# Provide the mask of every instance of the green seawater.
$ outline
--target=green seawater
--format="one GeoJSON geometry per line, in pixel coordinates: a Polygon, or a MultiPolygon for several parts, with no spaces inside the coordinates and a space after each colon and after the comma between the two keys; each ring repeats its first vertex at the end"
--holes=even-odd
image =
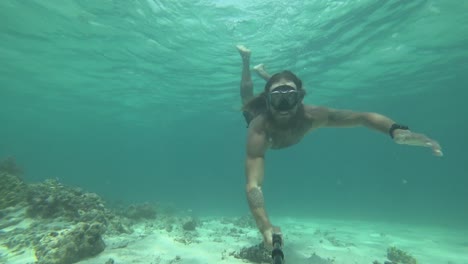
{"type": "MultiPolygon", "coordinates": [[[[203,214],[240,215],[249,213],[244,191],[245,180],[244,169],[246,126],[240,110],[239,90],[241,59],[234,45],[243,44],[252,49],[251,66],[264,62],[268,72],[290,69],[302,79],[307,90],[306,103],[339,108],[379,112],[439,141],[445,154],[443,158],[434,157],[428,149],[397,145],[388,136],[363,128],[327,128],[311,133],[299,144],[288,149],[267,152],[264,188],[266,204],[271,217],[298,216],[391,221],[456,227],[465,232],[468,219],[467,100],[468,96],[468,1],[449,0],[379,1],[370,0],[310,1],[181,0],[177,1],[134,0],[1,0],[0,5],[0,158],[13,156],[24,171],[24,179],[30,183],[50,178],[97,193],[109,200],[131,202],[165,202],[203,214]]],[[[255,92],[263,90],[264,81],[254,75],[255,92]]]]}

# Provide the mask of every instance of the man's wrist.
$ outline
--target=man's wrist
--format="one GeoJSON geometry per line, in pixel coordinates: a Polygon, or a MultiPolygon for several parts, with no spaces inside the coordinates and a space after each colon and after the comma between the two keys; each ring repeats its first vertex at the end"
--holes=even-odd
{"type": "Polygon", "coordinates": [[[394,134],[395,130],[399,129],[404,130],[409,130],[409,127],[404,125],[400,125],[400,124],[395,123],[393,124],[392,124],[389,130],[389,134],[393,140],[394,136],[394,134]]]}
{"type": "Polygon", "coordinates": [[[273,225],[272,227],[271,223],[267,222],[269,223],[262,224],[260,227],[260,231],[263,233],[265,233],[265,232],[273,230],[273,225]]]}

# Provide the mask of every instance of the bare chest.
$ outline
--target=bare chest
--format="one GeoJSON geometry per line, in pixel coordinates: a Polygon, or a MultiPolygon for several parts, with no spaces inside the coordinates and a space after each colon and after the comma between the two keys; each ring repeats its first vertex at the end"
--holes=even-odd
{"type": "Polygon", "coordinates": [[[306,130],[302,129],[286,129],[288,130],[272,131],[268,133],[268,137],[269,147],[273,149],[279,149],[288,147],[296,144],[299,143],[306,133],[306,130]]]}

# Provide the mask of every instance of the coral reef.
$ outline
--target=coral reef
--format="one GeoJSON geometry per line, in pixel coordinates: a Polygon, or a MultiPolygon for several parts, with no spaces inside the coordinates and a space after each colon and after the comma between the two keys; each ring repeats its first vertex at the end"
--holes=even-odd
{"type": "Polygon", "coordinates": [[[104,203],[100,197],[96,194],[83,192],[81,189],[68,187],[63,185],[56,180],[47,180],[43,183],[35,184],[31,184],[27,194],[28,210],[27,212],[29,217],[52,218],[61,217],[74,222],[78,222],[97,221],[106,223],[108,217],[111,213],[104,207],[104,203]]]}
{"type": "MultiPolygon", "coordinates": [[[[50,179],[39,183],[27,184],[18,176],[21,171],[11,158],[0,167],[0,244],[6,249],[6,255],[0,252],[0,263],[7,262],[9,257],[22,257],[23,253],[31,254],[35,253],[37,264],[74,263],[97,255],[106,249],[124,248],[132,242],[140,239],[157,231],[171,233],[170,237],[177,243],[188,245],[202,242],[204,238],[200,236],[203,225],[212,225],[193,216],[191,210],[180,212],[172,207],[148,203],[114,207],[106,206],[104,200],[97,194],[86,192],[79,188],[64,185],[57,180],[50,179]],[[120,234],[131,234],[126,236],[120,234]]],[[[250,215],[231,219],[224,219],[225,223],[210,235],[211,240],[217,242],[225,242],[226,237],[230,239],[242,240],[255,225],[253,219],[250,215]]],[[[232,252],[230,256],[252,261],[258,262],[271,260],[271,252],[265,249],[262,243],[257,246],[242,249],[239,253],[232,252]]],[[[170,259],[168,263],[186,262],[181,256],[170,259]]],[[[108,258],[106,263],[114,263],[114,259],[108,258]]],[[[213,223],[218,224],[218,220],[214,218],[213,223]]]]}
{"type": "Polygon", "coordinates": [[[63,185],[56,180],[47,180],[43,183],[27,184],[21,180],[17,174],[21,171],[10,159],[7,163],[3,162],[0,168],[0,224],[0,239],[2,245],[7,247],[14,253],[20,254],[24,248],[35,248],[38,263],[73,263],[87,257],[93,256],[104,250],[105,245],[101,236],[106,232],[116,234],[133,232],[128,226],[129,219],[119,216],[104,206],[104,202],[97,194],[85,192],[78,188],[74,188],[63,185]]]}
{"type": "Polygon", "coordinates": [[[32,246],[39,242],[42,236],[43,232],[39,232],[39,228],[40,229],[45,232],[50,228],[46,225],[32,225],[26,226],[29,228],[14,228],[15,226],[26,218],[25,212],[25,208],[15,207],[11,207],[0,211],[5,217],[0,218],[0,226],[1,230],[12,229],[11,231],[7,232],[0,232],[0,242],[1,240],[3,245],[9,248],[14,252],[18,252],[22,250],[21,249],[32,246]]]}
{"type": "MultiPolygon", "coordinates": [[[[260,244],[249,247],[244,247],[238,252],[232,252],[230,255],[234,256],[235,258],[242,259],[245,261],[249,261],[255,263],[272,263],[272,252],[264,247],[263,241],[260,244]]],[[[335,259],[325,258],[321,257],[314,252],[310,257],[306,259],[303,263],[314,264],[331,264],[335,263],[335,259]]],[[[286,260],[287,263],[287,259],[286,260]]]]}
{"type": "MultiPolygon", "coordinates": [[[[417,264],[417,260],[412,256],[406,252],[394,246],[392,247],[387,248],[387,257],[388,261],[384,261],[384,264],[417,264]]],[[[376,260],[372,263],[375,264],[380,264],[382,263],[376,260]]]]}
{"type": "Polygon", "coordinates": [[[387,249],[387,256],[388,260],[390,260],[392,264],[417,264],[417,263],[416,259],[406,252],[402,250],[395,247],[391,247],[387,249]]]}
{"type": "Polygon", "coordinates": [[[36,247],[36,255],[39,261],[38,263],[51,264],[71,264],[88,257],[94,256],[103,251],[105,247],[104,241],[102,239],[102,235],[105,231],[105,227],[100,223],[79,223],[71,229],[60,231],[62,232],[51,232],[46,236],[41,239],[36,247]]]}
{"type": "Polygon", "coordinates": [[[157,213],[156,208],[155,206],[148,203],[144,203],[142,204],[133,204],[128,206],[125,210],[121,211],[121,214],[126,217],[130,219],[136,220],[147,219],[156,219],[157,213]]]}
{"type": "Polygon", "coordinates": [[[195,231],[197,226],[198,226],[198,222],[195,218],[191,217],[190,218],[186,220],[182,226],[183,230],[188,231],[195,231]]]}
{"type": "MultiPolygon", "coordinates": [[[[3,210],[10,207],[14,207],[18,205],[26,202],[28,187],[26,183],[21,179],[22,171],[16,164],[15,160],[11,156],[3,160],[0,160],[0,219],[7,215],[8,210],[3,210]]],[[[0,223],[0,227],[4,225],[4,223],[0,223]]]]}
{"type": "Polygon", "coordinates": [[[20,177],[7,171],[0,169],[0,210],[8,207],[13,206],[26,201],[26,197],[28,189],[27,185],[23,181],[20,177]]]}
{"type": "Polygon", "coordinates": [[[272,258],[271,255],[271,251],[265,248],[263,242],[260,243],[260,244],[249,247],[242,248],[239,252],[236,252],[232,254],[235,258],[247,260],[256,263],[270,263],[272,258]]]}

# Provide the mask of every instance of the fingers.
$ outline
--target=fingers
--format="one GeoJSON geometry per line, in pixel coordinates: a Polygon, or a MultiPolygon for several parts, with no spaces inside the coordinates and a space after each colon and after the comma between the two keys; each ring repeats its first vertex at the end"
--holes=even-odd
{"type": "Polygon", "coordinates": [[[442,152],[440,147],[437,143],[437,145],[433,145],[432,147],[433,153],[435,156],[441,157],[443,156],[443,152],[442,152]]]}
{"type": "Polygon", "coordinates": [[[273,249],[272,236],[272,231],[271,229],[267,229],[269,230],[264,231],[263,235],[264,241],[264,247],[269,250],[273,249]]]}
{"type": "Polygon", "coordinates": [[[437,149],[438,150],[433,150],[434,155],[440,157],[444,156],[443,155],[443,152],[441,150],[437,149]]]}
{"type": "Polygon", "coordinates": [[[420,134],[407,131],[402,131],[396,135],[394,139],[397,144],[402,144],[427,147],[431,148],[435,156],[442,157],[443,153],[440,146],[438,142],[429,138],[423,134],[420,134]]]}
{"type": "Polygon", "coordinates": [[[427,147],[431,147],[434,155],[439,157],[443,156],[443,151],[442,153],[440,145],[435,141],[431,140],[430,140],[430,141],[426,143],[426,144],[427,147]]]}
{"type": "Polygon", "coordinates": [[[264,242],[264,248],[271,251],[273,248],[273,244],[271,239],[266,239],[265,237],[264,242]]]}

